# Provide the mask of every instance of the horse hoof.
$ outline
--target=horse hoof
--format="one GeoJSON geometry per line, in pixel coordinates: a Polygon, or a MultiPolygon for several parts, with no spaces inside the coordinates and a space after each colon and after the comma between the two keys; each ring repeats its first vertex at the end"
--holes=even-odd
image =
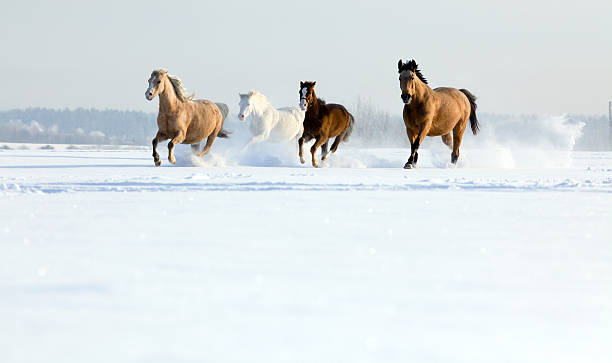
{"type": "Polygon", "coordinates": [[[173,164],[176,164],[176,159],[169,159],[169,162],[173,164]]]}
{"type": "Polygon", "coordinates": [[[318,165],[320,164],[316,163],[311,164],[313,165],[313,167],[317,168],[320,166],[318,165]]]}
{"type": "Polygon", "coordinates": [[[306,160],[304,158],[300,158],[300,162],[301,164],[305,164],[306,160]]]}
{"type": "Polygon", "coordinates": [[[156,167],[159,167],[161,164],[161,160],[155,160],[154,163],[156,167]]]}
{"type": "Polygon", "coordinates": [[[415,167],[411,164],[407,163],[404,165],[404,169],[411,169],[415,167]]]}

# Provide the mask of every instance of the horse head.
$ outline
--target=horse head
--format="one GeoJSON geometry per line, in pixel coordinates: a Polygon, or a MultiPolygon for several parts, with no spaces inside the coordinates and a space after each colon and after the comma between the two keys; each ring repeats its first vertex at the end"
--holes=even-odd
{"type": "Polygon", "coordinates": [[[427,84],[426,80],[421,73],[415,60],[410,60],[409,62],[405,63],[400,59],[398,63],[398,69],[400,85],[401,94],[401,98],[404,104],[410,104],[413,99],[416,92],[416,88],[418,83],[417,78],[424,83],[427,84]]]}
{"type": "Polygon", "coordinates": [[[151,101],[159,94],[163,93],[164,89],[166,83],[165,80],[168,76],[167,71],[160,69],[152,72],[150,77],[148,81],[149,86],[145,92],[145,96],[147,100],[151,101]]]}
{"type": "Polygon", "coordinates": [[[309,105],[313,104],[316,98],[314,90],[315,84],[316,86],[316,81],[312,82],[305,81],[307,82],[300,82],[300,88],[299,92],[300,100],[300,106],[301,110],[306,111],[309,105]]]}
{"type": "Polygon", "coordinates": [[[239,105],[240,109],[238,113],[238,117],[240,121],[245,121],[248,116],[253,112],[253,104],[254,100],[253,96],[255,92],[251,90],[251,91],[245,94],[239,94],[240,98],[239,105]]]}

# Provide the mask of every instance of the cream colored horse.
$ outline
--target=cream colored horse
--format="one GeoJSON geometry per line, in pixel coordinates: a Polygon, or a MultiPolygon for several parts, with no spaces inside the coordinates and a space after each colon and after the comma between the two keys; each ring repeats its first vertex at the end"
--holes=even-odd
{"type": "Polygon", "coordinates": [[[198,155],[202,156],[209,152],[216,137],[226,138],[230,135],[222,128],[224,120],[228,113],[228,107],[224,104],[217,104],[207,100],[194,100],[194,95],[188,96],[180,79],[160,69],[153,71],[148,81],[149,86],[145,93],[146,99],[150,101],[159,95],[159,110],[157,118],[158,132],[152,141],[154,162],[156,166],[161,166],[161,161],[157,149],[158,142],[170,139],[168,146],[168,160],[173,164],[177,163],[174,154],[174,148],[176,144],[191,144],[193,151],[197,153],[201,141],[207,137],[206,145],[198,155]]]}

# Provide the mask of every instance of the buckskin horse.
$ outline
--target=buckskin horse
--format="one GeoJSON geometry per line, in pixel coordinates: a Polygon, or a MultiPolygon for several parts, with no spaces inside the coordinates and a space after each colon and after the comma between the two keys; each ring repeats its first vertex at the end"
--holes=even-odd
{"type": "Polygon", "coordinates": [[[336,151],[341,141],[348,141],[354,127],[354,119],[344,106],[337,104],[328,104],[323,100],[317,97],[314,90],[316,82],[300,82],[299,97],[300,95],[300,106],[302,110],[306,111],[303,124],[304,130],[302,136],[298,139],[300,163],[304,164],[305,160],[303,156],[303,144],[314,138],[315,142],[311,148],[312,164],[315,168],[319,166],[316,157],[316,151],[320,146],[322,150],[322,161],[326,160],[328,153],[328,142],[330,138],[336,137],[331,147],[331,154],[336,151]]]}
{"type": "Polygon", "coordinates": [[[184,88],[180,79],[174,75],[169,75],[167,71],[159,69],[153,71],[148,81],[149,86],[145,93],[146,99],[150,101],[159,95],[159,110],[157,118],[158,132],[152,141],[154,162],[156,166],[161,166],[161,161],[157,149],[158,142],[170,139],[168,146],[168,160],[173,164],[177,163],[174,154],[174,148],[176,144],[191,144],[193,153],[197,153],[201,141],[207,137],[205,146],[198,156],[202,156],[209,152],[216,137],[229,138],[229,133],[221,128],[228,113],[227,105],[206,100],[194,100],[194,95],[189,96],[184,88]]]}
{"type": "Polygon", "coordinates": [[[418,149],[426,136],[434,137],[441,136],[443,141],[448,147],[452,148],[451,161],[453,165],[457,164],[462,137],[469,121],[473,135],[477,134],[479,130],[479,125],[476,114],[476,97],[467,90],[444,87],[432,89],[419,69],[415,59],[405,63],[400,59],[398,63],[399,78],[401,93],[401,98],[404,104],[403,117],[407,133],[411,146],[411,154],[404,168],[409,169],[416,167],[418,158],[418,149]]]}

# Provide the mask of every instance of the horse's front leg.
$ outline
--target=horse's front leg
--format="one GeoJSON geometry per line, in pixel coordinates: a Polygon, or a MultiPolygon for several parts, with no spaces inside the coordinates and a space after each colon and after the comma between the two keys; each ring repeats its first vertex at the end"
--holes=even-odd
{"type": "Polygon", "coordinates": [[[245,151],[253,145],[258,143],[262,142],[268,138],[269,134],[264,133],[257,135],[253,136],[249,142],[247,143],[243,149],[243,151],[245,151]]]}
{"type": "Polygon", "coordinates": [[[156,167],[160,166],[161,162],[160,157],[157,151],[157,146],[159,142],[165,140],[165,135],[159,131],[158,131],[156,135],[152,141],[153,153],[152,155],[154,159],[154,163],[156,167]]]}
{"type": "Polygon", "coordinates": [[[404,169],[409,169],[416,168],[416,163],[418,159],[418,154],[417,150],[419,145],[418,145],[416,140],[412,142],[411,143],[411,153],[409,158],[405,165],[404,164],[404,169]]]}
{"type": "Polygon", "coordinates": [[[420,130],[418,134],[414,137],[410,139],[411,143],[411,154],[407,162],[403,168],[408,169],[416,168],[418,159],[418,150],[425,137],[428,133],[430,128],[429,123],[426,123],[425,127],[420,130]]]}
{"type": "Polygon", "coordinates": [[[310,149],[312,158],[312,164],[313,166],[318,168],[319,166],[318,162],[316,159],[316,152],[319,147],[326,142],[327,142],[327,138],[326,138],[322,136],[318,136],[314,144],[310,149]]]}
{"type": "Polygon", "coordinates": [[[181,130],[179,130],[176,134],[174,138],[172,138],[170,142],[168,144],[168,160],[173,164],[177,163],[174,154],[174,149],[175,145],[183,142],[185,138],[185,132],[181,130]]]}
{"type": "Polygon", "coordinates": [[[303,147],[304,143],[310,141],[311,137],[302,135],[298,140],[299,152],[299,156],[301,164],[305,164],[305,160],[303,154],[303,147]]]}

